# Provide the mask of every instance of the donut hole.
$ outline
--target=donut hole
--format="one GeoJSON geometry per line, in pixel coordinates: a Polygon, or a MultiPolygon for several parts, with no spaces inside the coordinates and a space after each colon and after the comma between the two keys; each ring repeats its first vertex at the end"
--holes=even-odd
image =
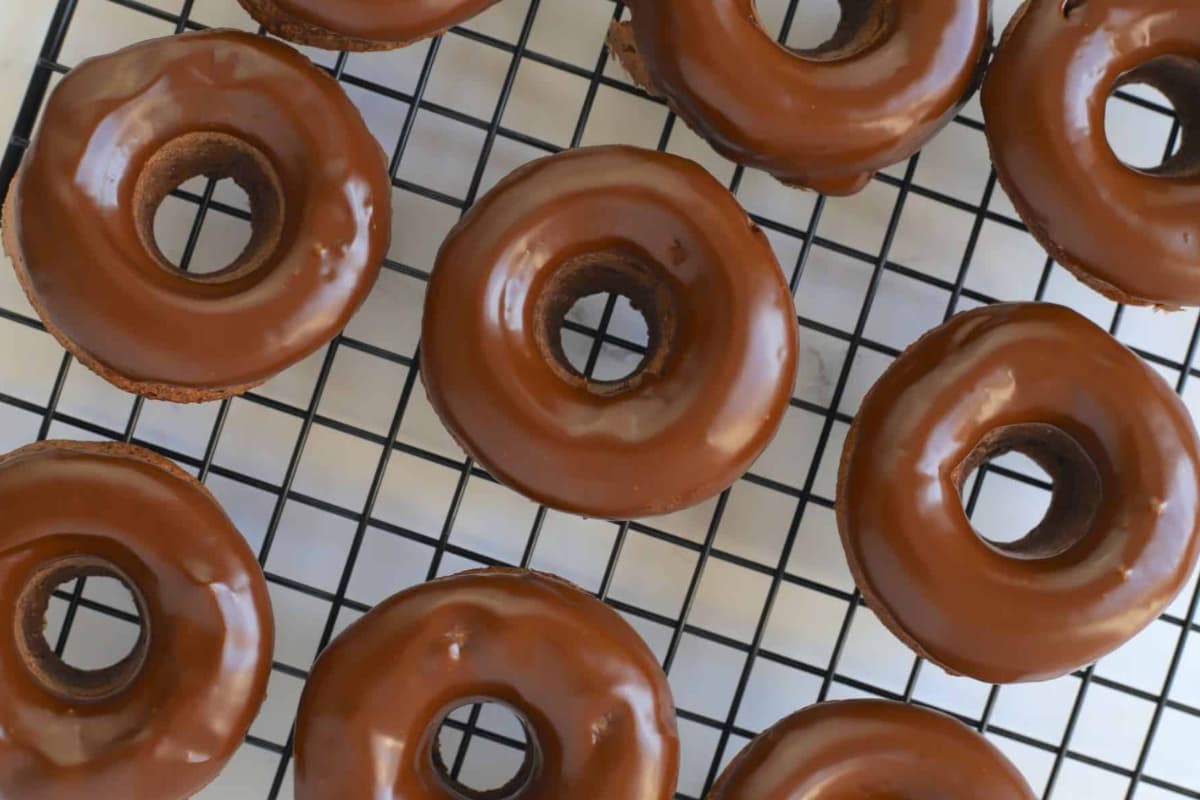
{"type": "Polygon", "coordinates": [[[537,747],[531,745],[532,737],[527,720],[508,704],[497,701],[466,702],[450,710],[439,726],[432,755],[435,770],[452,797],[458,800],[517,800],[526,792],[535,777],[537,747]]]}
{"type": "Polygon", "coordinates": [[[572,369],[580,375],[590,375],[600,382],[617,382],[628,378],[636,372],[644,358],[649,338],[649,326],[644,313],[632,307],[629,297],[620,294],[594,293],[577,300],[567,312],[560,336],[562,350],[572,369]],[[613,310],[607,311],[611,302],[613,310]]]}
{"type": "Polygon", "coordinates": [[[1082,445],[1062,429],[1049,424],[1029,423],[1001,427],[986,434],[951,475],[965,507],[970,504],[969,493],[982,478],[981,470],[985,465],[1042,486],[1049,484],[1049,493],[1029,492],[1021,494],[1025,502],[998,515],[985,527],[972,520],[976,535],[989,546],[1006,556],[1028,560],[1052,558],[1066,552],[1088,536],[1102,498],[1100,472],[1082,445]],[[1007,455],[1005,468],[995,462],[1007,455]],[[1017,454],[1025,459],[1015,459],[1008,454],[1017,454]]]}
{"type": "Polygon", "coordinates": [[[964,505],[970,508],[972,496],[976,500],[971,518],[972,527],[981,538],[994,545],[1009,545],[1024,538],[1043,521],[1050,504],[1053,480],[1034,460],[1018,452],[1011,452],[993,457],[971,471],[961,489],[964,505]]]}
{"type": "MultiPolygon", "coordinates": [[[[198,208],[195,202],[169,194],[154,213],[154,241],[166,262],[193,277],[209,275],[225,270],[244,252],[253,235],[249,221],[211,206],[205,214],[201,226],[197,228],[198,208]]],[[[212,202],[246,211],[249,207],[249,198],[244,189],[231,179],[222,179],[213,183],[211,191],[212,202]]],[[[197,177],[180,185],[179,190],[201,197],[209,190],[206,179],[197,177]]]]}
{"type": "Polygon", "coordinates": [[[1161,177],[1200,177],[1200,60],[1180,56],[1159,56],[1125,72],[1118,77],[1107,98],[1105,109],[1105,132],[1110,150],[1129,169],[1147,175],[1161,177]],[[1179,119],[1181,135],[1171,139],[1172,119],[1158,112],[1141,106],[1136,100],[1171,109],[1179,119]]]}
{"type": "Polygon", "coordinates": [[[145,662],[150,642],[145,599],[130,579],[113,564],[101,558],[90,556],[68,556],[38,567],[18,597],[14,625],[18,653],[35,681],[49,692],[63,699],[78,703],[98,702],[121,693],[135,681],[145,662]],[[55,652],[55,648],[46,638],[46,615],[52,595],[83,578],[110,584],[101,588],[108,593],[126,593],[135,608],[136,628],[124,626],[130,633],[127,637],[109,639],[102,649],[78,655],[70,662],[55,652]]]}
{"type": "MultiPolygon", "coordinates": [[[[832,61],[848,59],[870,48],[884,36],[890,27],[893,16],[895,0],[802,0],[796,7],[786,37],[786,47],[798,57],[813,61],[832,61]]],[[[789,3],[776,1],[773,5],[781,5],[785,20],[789,3]]],[[[759,9],[766,5],[765,0],[758,0],[759,9]]]]}
{"type": "Polygon", "coordinates": [[[231,135],[215,132],[195,132],[169,141],[147,160],[140,173],[134,190],[133,219],[140,241],[158,267],[196,282],[218,283],[236,280],[256,271],[267,263],[279,244],[283,231],[284,198],[279,178],[271,162],[256,146],[231,135]],[[168,195],[188,181],[201,176],[218,181],[229,180],[243,192],[250,211],[250,226],[243,247],[223,251],[236,253],[228,264],[186,272],[164,254],[156,230],[156,220],[168,195]]]}
{"type": "MultiPolygon", "coordinates": [[[[839,0],[801,0],[795,4],[792,20],[786,35],[786,44],[793,51],[799,53],[814,53],[834,40],[844,16],[842,4],[839,0]]],[[[785,19],[792,0],[757,0],[757,7],[760,14],[766,18],[774,19],[781,18],[785,19]]]]}
{"type": "Polygon", "coordinates": [[[573,257],[553,270],[540,290],[534,311],[536,321],[534,334],[538,347],[552,371],[569,384],[599,396],[615,396],[635,389],[648,378],[662,373],[668,362],[679,314],[670,282],[661,269],[646,260],[630,254],[610,251],[573,257]],[[612,316],[603,314],[610,296],[617,297],[612,316]],[[609,328],[614,319],[621,320],[618,328],[609,328]],[[589,319],[598,320],[594,329],[586,323],[589,319]]]}

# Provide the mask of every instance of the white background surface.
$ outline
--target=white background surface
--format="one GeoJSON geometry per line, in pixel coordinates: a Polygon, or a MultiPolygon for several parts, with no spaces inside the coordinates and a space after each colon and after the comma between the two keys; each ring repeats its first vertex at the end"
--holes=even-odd
{"type": "MultiPolygon", "coordinates": [[[[917,161],[911,191],[878,179],[859,196],[824,202],[796,295],[804,348],[796,399],[777,440],[714,517],[718,502],[627,528],[548,512],[531,563],[599,590],[613,549],[621,545],[609,595],[664,659],[683,715],[681,797],[698,797],[714,759],[724,762],[754,733],[820,696],[853,591],[829,509],[842,439],[862,395],[895,353],[951,312],[987,299],[1032,299],[1046,268],[1045,254],[1017,225],[1003,192],[991,188],[984,138],[976,126],[956,121],[917,161]],[[897,200],[904,204],[860,345],[846,366],[849,345],[897,200]],[[757,659],[746,660],[790,530],[800,520],[757,659]],[[823,415],[846,368],[847,380],[827,442],[821,447],[823,415]],[[950,291],[973,244],[961,299],[950,291]],[[672,626],[689,601],[686,631],[674,640],[672,626]],[[736,731],[719,753],[720,727],[728,721],[736,731]],[[805,482],[814,459],[813,501],[804,501],[805,482]],[[735,689],[748,669],[745,695],[734,704],[735,689]]],[[[419,327],[425,273],[466,195],[512,56],[511,50],[451,32],[441,46],[396,177],[393,261],[348,333],[352,341],[323,351],[228,407],[144,404],[133,431],[134,440],[181,454],[194,473],[218,419],[225,419],[208,482],[255,548],[261,547],[276,508],[282,513],[266,562],[279,629],[271,694],[252,735],[285,746],[302,683],[328,618],[344,628],[359,612],[331,604],[405,382],[419,327]],[[308,432],[289,495],[278,498],[299,440],[308,432]],[[484,122],[483,130],[437,112],[450,108],[484,122]],[[332,373],[322,392],[315,392],[322,363],[332,357],[332,373]],[[442,203],[407,190],[415,184],[446,195],[442,203]],[[385,348],[403,359],[379,358],[371,348],[385,348]],[[318,413],[310,428],[303,419],[311,405],[318,413]]],[[[827,697],[903,694],[976,721],[988,715],[988,735],[1020,766],[1036,789],[1058,798],[1125,798],[1182,629],[1190,588],[1164,619],[1100,664],[1084,693],[1082,675],[998,690],[921,665],[862,607],[854,613],[827,697]]],[[[446,518],[462,473],[463,457],[437,422],[416,384],[346,594],[366,606],[426,576],[439,536],[452,546],[437,570],[443,575],[475,564],[464,553],[519,563],[540,510],[476,472],[466,480],[457,517],[446,518]]],[[[541,151],[518,138],[570,145],[589,79],[525,57],[485,168],[483,188],[541,151]]],[[[52,392],[64,354],[51,337],[31,326],[0,318],[0,451],[34,441],[52,392]]],[[[1193,628],[1145,763],[1145,775],[1189,788],[1180,796],[1143,782],[1132,795],[1142,800],[1200,796],[1200,633],[1193,628]]],[[[1198,314],[1118,309],[1053,266],[1043,298],[1071,305],[1149,355],[1172,384],[1194,332],[1198,314]]],[[[610,0],[542,0],[528,50],[593,70],[613,7],[610,0]]],[[[53,5],[46,0],[0,2],[0,132],[7,136],[53,5]]],[[[48,434],[82,438],[125,433],[135,401],[72,364],[48,434]]],[[[59,61],[67,66],[135,40],[172,33],[175,24],[101,0],[80,0],[59,61]]],[[[818,199],[748,171],[738,182],[738,197],[766,228],[791,278],[818,199]]],[[[663,105],[602,84],[580,140],[657,146],[669,119],[663,105]]],[[[980,529],[1009,538],[1031,526],[1046,504],[1043,492],[991,473],[976,512],[980,529]]],[[[248,745],[203,799],[258,800],[268,797],[281,760],[272,750],[248,745]]],[[[1166,117],[1118,102],[1111,129],[1120,151],[1147,164],[1160,154],[1170,125],[1166,117]]],[[[414,90],[429,44],[401,51],[349,57],[345,74],[408,93],[414,90]]],[[[68,658],[85,667],[113,659],[112,637],[130,636],[133,627],[84,608],[69,639],[68,658]]],[[[348,90],[390,153],[410,111],[407,103],[352,85],[348,90]]],[[[245,222],[212,210],[205,222],[194,266],[220,266],[246,237],[245,222]]],[[[510,45],[517,41],[530,0],[506,0],[466,27],[510,45]]],[[[679,123],[669,129],[667,149],[698,159],[728,184],[735,171],[679,123]]],[[[255,28],[233,0],[196,0],[190,18],[202,24],[255,28]]],[[[805,0],[790,44],[814,45],[830,27],[829,3],[805,0]]],[[[160,220],[165,250],[179,252],[195,211],[186,201],[171,199],[160,220]]],[[[513,754],[478,739],[467,756],[466,774],[487,774],[513,754]]],[[[0,308],[33,318],[9,268],[0,267],[0,308]]],[[[601,371],[631,364],[637,357],[606,345],[601,371]]],[[[121,605],[111,586],[92,581],[85,595],[98,602],[121,605]]],[[[622,306],[613,330],[634,339],[638,328],[622,306]]],[[[783,2],[761,2],[763,17],[777,29],[783,2]]],[[[1200,382],[1184,382],[1184,399],[1200,409],[1200,382]]],[[[176,16],[183,0],[153,0],[150,5],[176,16]]],[[[997,1],[998,30],[1016,3],[997,1]]],[[[581,324],[596,322],[595,303],[576,315],[581,324]]],[[[567,344],[586,353],[588,339],[573,334],[567,344]]],[[[52,609],[51,637],[63,614],[61,602],[52,609]]],[[[322,64],[333,65],[334,55],[309,51],[322,64]]],[[[278,797],[292,797],[289,771],[278,797]]],[[[981,119],[975,99],[963,115],[981,119]]],[[[902,179],[905,163],[886,172],[902,179]]]]}

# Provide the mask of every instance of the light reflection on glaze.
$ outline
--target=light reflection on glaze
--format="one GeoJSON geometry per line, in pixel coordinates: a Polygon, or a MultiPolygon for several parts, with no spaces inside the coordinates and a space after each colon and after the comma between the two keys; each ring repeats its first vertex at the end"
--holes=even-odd
{"type": "Polygon", "coordinates": [[[521,570],[493,569],[465,573],[414,587],[385,601],[337,638],[316,663],[302,698],[296,732],[296,799],[441,800],[452,795],[434,770],[430,749],[437,726],[448,711],[473,699],[503,702],[525,720],[540,752],[532,785],[519,795],[522,800],[669,800],[674,794],[679,754],[674,709],[666,679],[655,658],[631,627],[602,603],[559,578],[521,570]]]}
{"type": "Polygon", "coordinates": [[[39,132],[23,161],[12,218],[37,305],[59,331],[103,366],[137,382],[204,389],[256,384],[309,354],[343,327],[372,287],[390,239],[390,186],[381,149],[338,84],[293,49],[262,37],[227,31],[194,33],[150,41],[82,63],[65,76],[47,103],[39,132]],[[227,132],[261,149],[279,173],[285,196],[284,240],[261,269],[234,281],[201,284],[161,265],[141,244],[131,218],[133,191],[143,164],[167,142],[183,134],[204,131],[227,132]]]}
{"type": "Polygon", "coordinates": [[[980,800],[1034,800],[1035,796],[1017,769],[984,737],[944,714],[904,704],[873,700],[859,700],[816,704],[781,721],[750,743],[730,764],[706,800],[849,800],[853,798],[976,798],[980,800]]]}
{"type": "MultiPolygon", "coordinates": [[[[150,650],[146,665],[130,688],[104,701],[80,704],[60,699],[37,684],[11,644],[0,648],[0,797],[27,800],[87,800],[135,796],[149,800],[186,800],[211,781],[239,746],[265,695],[273,644],[273,625],[266,585],[252,552],[213,497],[190,480],[148,460],[144,451],[129,446],[49,442],[0,458],[0,605],[12,613],[19,593],[38,566],[68,555],[90,554],[106,559],[135,580],[149,607],[150,650]]],[[[13,622],[4,620],[10,637],[13,622]]]]}
{"type": "MultiPolygon", "coordinates": [[[[1063,18],[1060,0],[1030,0],[1013,18],[984,83],[981,98],[991,152],[1000,179],[1033,234],[1055,259],[1106,295],[1128,302],[1174,307],[1200,305],[1200,174],[1193,168],[1170,176],[1131,168],[1121,163],[1106,139],[1105,118],[1107,101],[1121,75],[1161,55],[1195,55],[1200,39],[1200,5],[1192,0],[1085,0],[1063,18]]],[[[1176,102],[1187,118],[1195,119],[1195,86],[1176,102]]]]}
{"type": "Polygon", "coordinates": [[[729,193],[700,166],[677,157],[622,147],[577,150],[532,163],[513,174],[472,209],[443,245],[426,297],[421,363],[430,400],[457,441],[494,475],[519,491],[553,507],[599,517],[631,517],[671,511],[700,501],[727,487],[748,468],[774,435],[789,402],[796,369],[797,333],[791,296],[768,242],[729,193]],[[664,373],[623,394],[603,398],[565,382],[549,368],[534,340],[532,310],[550,272],[571,257],[611,247],[643,253],[677,283],[682,314],[671,360],[664,373]]]}
{"type": "Polygon", "coordinates": [[[990,42],[989,0],[932,0],[892,3],[893,22],[882,38],[862,51],[835,60],[814,61],[780,46],[763,28],[752,0],[631,0],[632,20],[638,52],[648,69],[656,90],[666,96],[672,107],[719,151],[736,162],[764,169],[784,182],[846,195],[861,189],[876,170],[906,159],[942,128],[969,97],[990,42]]]}
{"type": "Polygon", "coordinates": [[[857,582],[886,625],[926,656],[950,671],[993,683],[1045,679],[1072,671],[1107,654],[1153,621],[1183,586],[1197,560],[1200,499],[1200,448],[1186,407],[1158,374],[1091,322],[1063,306],[1029,303],[1000,305],[965,313],[929,334],[893,364],[864,400],[844,453],[838,492],[839,529],[857,582]],[[985,434],[1003,426],[1026,423],[1054,424],[1083,446],[1100,474],[1103,499],[1086,539],[1056,557],[1030,560],[1009,557],[983,543],[972,528],[951,475],[985,434]]]}

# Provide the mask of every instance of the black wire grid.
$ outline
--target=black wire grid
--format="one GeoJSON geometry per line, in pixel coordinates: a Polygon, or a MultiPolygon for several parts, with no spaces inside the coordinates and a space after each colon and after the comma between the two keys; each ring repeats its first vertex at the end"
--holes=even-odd
{"type": "MultiPolygon", "coordinates": [[[[693,798],[708,790],[723,764],[756,732],[736,723],[756,663],[772,663],[819,680],[818,700],[838,691],[855,691],[912,702],[924,662],[914,658],[903,691],[894,691],[839,673],[839,663],[862,600],[859,594],[795,574],[788,570],[806,512],[833,509],[833,499],[814,490],[822,463],[837,455],[835,429],[852,421],[840,408],[857,352],[873,353],[890,360],[900,349],[867,337],[867,319],[886,275],[900,275],[947,292],[945,319],[964,307],[996,300],[965,285],[985,221],[1024,232],[1021,221],[990,208],[998,186],[992,171],[976,204],[914,182],[920,154],[893,173],[876,178],[897,191],[880,251],[866,252],[821,236],[820,227],[827,200],[817,197],[806,219],[783,221],[754,214],[760,227],[800,242],[796,263],[785,265],[793,292],[797,291],[815,244],[870,267],[864,301],[850,330],[800,315],[801,330],[840,341],[847,352],[827,406],[795,397],[791,404],[820,418],[814,453],[799,485],[792,486],[752,473],[744,481],[783,495],[796,505],[777,563],[765,564],[717,547],[717,534],[731,493],[719,496],[703,537],[694,540],[654,527],[654,521],[617,523],[597,594],[629,618],[664,631],[663,666],[671,674],[688,638],[719,646],[743,659],[727,714],[699,713],[679,704],[686,759],[694,774],[676,797],[693,798]],[[889,259],[903,209],[914,196],[966,212],[973,218],[969,239],[953,281],[935,277],[889,259]],[[689,551],[696,559],[678,615],[667,615],[609,596],[623,550],[633,534],[689,551]],[[845,608],[829,660],[809,664],[764,647],[768,623],[783,586],[799,586],[841,602],[845,608]],[[706,570],[720,562],[755,572],[770,585],[749,641],[707,629],[689,620],[706,570]],[[707,742],[699,768],[689,743],[707,742]]],[[[220,402],[202,458],[164,448],[137,435],[144,402],[136,399],[122,430],[60,411],[59,405],[74,359],[63,353],[50,393],[43,404],[0,390],[0,402],[40,417],[38,440],[47,438],[55,421],[101,437],[145,445],[192,469],[203,481],[213,475],[270,494],[274,504],[258,554],[270,584],[329,603],[317,649],[325,647],[339,629],[340,612],[364,613],[370,607],[346,596],[368,528],[429,546],[433,550],[426,577],[440,575],[448,555],[479,565],[498,563],[495,558],[455,543],[451,536],[469,481],[494,481],[470,459],[456,460],[400,440],[402,423],[417,385],[419,352],[396,352],[343,333],[326,350],[310,401],[302,407],[251,391],[243,400],[220,402]],[[287,504],[298,503],[348,521],[355,528],[349,552],[334,592],[271,571],[268,562],[287,504]],[[386,437],[317,412],[339,350],[352,350],[408,369],[386,437]],[[293,485],[311,432],[318,427],[339,431],[381,449],[363,507],[347,508],[297,491],[293,485]],[[299,420],[300,427],[280,486],[213,462],[233,402],[257,404],[299,420]],[[383,520],[374,514],[390,459],[399,453],[455,470],[458,478],[438,536],[423,534],[383,520]]],[[[1076,673],[1078,688],[1061,739],[1052,742],[992,723],[1001,687],[990,687],[980,716],[955,715],[997,740],[1039,751],[1049,762],[1042,797],[1053,797],[1065,763],[1083,764],[1125,780],[1124,797],[1200,797],[1200,784],[1179,785],[1147,773],[1147,760],[1167,710],[1200,720],[1200,709],[1171,698],[1188,634],[1200,632],[1196,619],[1199,591],[1192,591],[1183,616],[1168,614],[1161,618],[1177,638],[1160,692],[1147,691],[1097,674],[1093,666],[1076,673]],[[1097,685],[1149,703],[1154,709],[1136,762],[1131,769],[1072,749],[1087,694],[1097,685]]],[[[445,37],[429,45],[410,93],[355,76],[348,54],[338,54],[330,71],[347,86],[407,103],[403,126],[390,154],[393,177],[411,139],[418,110],[443,116],[484,133],[483,145],[465,196],[460,198],[396,177],[395,188],[462,211],[477,200],[493,145],[504,139],[549,154],[562,148],[501,124],[520,66],[528,61],[585,79],[589,85],[570,145],[580,145],[600,87],[654,101],[608,68],[610,56],[599,47],[591,70],[531,50],[528,46],[539,8],[555,0],[530,0],[517,40],[510,42],[463,26],[447,33],[496,50],[509,62],[492,116],[480,119],[424,97],[445,37]]],[[[78,8],[88,2],[116,6],[170,23],[177,33],[206,27],[192,17],[194,0],[181,0],[175,12],[133,0],[58,0],[0,169],[0,193],[7,189],[31,136],[54,75],[69,70],[58,59],[78,8]]],[[[195,205],[195,214],[179,265],[188,268],[207,215],[212,211],[249,221],[247,212],[215,200],[213,180],[198,193],[178,189],[175,196],[195,205]]],[[[252,797],[290,797],[291,734],[279,740],[250,735],[246,744],[273,760],[268,788],[252,797]]],[[[450,760],[451,774],[460,775],[472,740],[521,750],[521,740],[482,726],[479,706],[450,724],[461,734],[461,745],[450,760]]],[[[638,352],[641,346],[610,331],[617,299],[609,296],[596,329],[570,321],[567,328],[591,339],[586,365],[589,375],[599,363],[603,346],[638,352]]],[[[136,616],[84,596],[84,580],[58,592],[67,609],[55,645],[61,656],[81,607],[136,624],[136,616]]],[[[1176,388],[1181,394],[1194,375],[1200,323],[1193,329],[1182,362],[1139,349],[1144,359],[1178,376],[1176,388]]],[[[986,477],[991,473],[1049,490],[1046,482],[994,464],[985,467],[971,489],[965,506],[973,513],[986,477]]],[[[538,508],[518,563],[529,566],[541,537],[548,509],[538,508]]],[[[24,313],[0,307],[0,318],[44,333],[42,323],[24,313]]],[[[425,268],[389,260],[386,268],[421,282],[429,278],[425,268]]],[[[307,669],[276,661],[274,672],[303,682],[307,669]]],[[[657,145],[666,150],[679,123],[669,112],[657,145]]],[[[1044,298],[1055,265],[1045,260],[1034,297],[1044,298]]],[[[790,0],[779,37],[785,41],[796,19],[798,0],[790,0]]],[[[1172,115],[1172,110],[1137,97],[1123,96],[1151,113],[1172,115]]],[[[981,133],[982,123],[961,114],[953,123],[981,133]]],[[[1117,335],[1126,310],[1116,306],[1109,329],[1117,335]]],[[[738,193],[745,173],[735,168],[729,188],[738,193]]],[[[1181,133],[1175,120],[1166,150],[1169,154],[1181,133]]],[[[623,14],[622,2],[594,0],[611,5],[614,20],[623,14]]],[[[782,703],[777,716],[790,712],[782,703]]]]}

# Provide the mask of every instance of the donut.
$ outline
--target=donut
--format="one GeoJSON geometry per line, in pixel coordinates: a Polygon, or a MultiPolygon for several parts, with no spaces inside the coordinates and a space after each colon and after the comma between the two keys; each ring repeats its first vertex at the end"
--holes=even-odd
{"type": "Polygon", "coordinates": [[[334,0],[238,0],[243,8],[257,21],[275,35],[298,44],[333,50],[366,51],[393,49],[436,35],[481,13],[499,0],[334,0]]]}
{"type": "Polygon", "coordinates": [[[301,699],[295,738],[295,800],[340,800],[347,797],[406,800],[511,800],[541,798],[588,798],[592,800],[669,800],[673,797],[680,755],[671,690],[657,661],[639,636],[615,611],[563,579],[526,570],[495,568],[463,573],[410,588],[385,601],[345,631],[318,659],[301,699]],[[477,702],[505,703],[524,727],[528,746],[523,765],[509,785],[490,792],[476,792],[450,778],[436,740],[440,726],[454,709],[477,702]]]}
{"type": "Polygon", "coordinates": [[[502,482],[542,504],[591,517],[630,518],[676,511],[718,493],[740,477],[771,440],[788,406],[795,378],[798,334],[792,297],[766,238],[721,184],[694,161],[624,146],[573,150],[532,162],[509,176],[467,213],[442,246],[426,294],[421,357],[426,389],[433,407],[464,450],[502,482]],[[568,362],[560,340],[565,315],[577,299],[602,291],[625,295],[648,322],[648,349],[634,373],[616,382],[586,378],[568,362]]]}
{"type": "Polygon", "coordinates": [[[935,711],[899,703],[877,700],[853,700],[817,704],[791,715],[764,732],[735,757],[714,786],[707,800],[781,800],[788,797],[809,800],[843,800],[847,798],[978,798],[982,800],[1034,800],[1035,795],[1014,765],[984,737],[953,719],[935,711]]]}
{"type": "Polygon", "coordinates": [[[1182,588],[1198,559],[1200,501],[1200,445],[1186,406],[1156,372],[1098,327],[1072,310],[1051,304],[1016,303],[964,312],[920,339],[891,365],[864,400],[845,443],[837,492],[838,527],[851,570],[866,601],[888,628],[918,653],[950,672],[994,683],[1050,679],[1098,660],[1151,623],[1182,588]],[[977,536],[963,509],[962,486],[976,467],[1011,450],[1028,456],[1053,479],[1054,488],[1045,519],[1021,539],[999,544],[977,536]]]}
{"type": "Polygon", "coordinates": [[[1048,254],[1088,286],[1116,302],[1172,309],[1200,305],[1200,114],[1200,60],[1193,55],[1200,46],[1200,5],[1190,0],[1028,0],[1014,16],[1003,36],[981,93],[986,133],[998,178],[1027,227],[1048,254]],[[1183,130],[1179,151],[1157,168],[1134,168],[1123,163],[1108,143],[1105,126],[1107,100],[1119,87],[1138,83],[1154,86],[1176,106],[1183,130]]]}
{"type": "Polygon", "coordinates": [[[721,154],[736,163],[761,169],[790,185],[815,189],[830,195],[850,195],[863,189],[876,171],[910,157],[948,123],[977,87],[991,44],[989,0],[931,0],[915,3],[892,0],[840,0],[842,19],[832,39],[815,49],[799,50],[781,46],[763,27],[753,0],[630,0],[631,22],[614,24],[609,35],[610,48],[634,80],[650,93],[664,97],[671,109],[721,154]]]}
{"type": "Polygon", "coordinates": [[[134,797],[144,800],[186,800],[213,780],[241,743],[264,698],[271,666],[273,623],[266,583],[251,550],[211,494],[197,481],[168,460],[127,444],[51,441],[28,446],[0,458],[0,603],[11,615],[6,643],[0,652],[0,797],[32,800],[134,797]],[[130,655],[106,669],[84,670],[68,665],[48,646],[42,630],[51,592],[63,582],[92,575],[119,579],[131,593],[140,617],[140,633],[130,655]]]}
{"type": "Polygon", "coordinates": [[[3,239],[21,285],[49,330],[80,361],[119,388],[157,399],[185,402],[213,400],[244,392],[318,349],[344,326],[372,287],[389,244],[391,186],[381,149],[338,83],[289,46],[245,33],[218,30],[152,40],[82,62],[62,79],[45,106],[40,130],[28,149],[5,201],[3,239]],[[252,233],[244,252],[223,271],[189,276],[167,260],[154,240],[154,213],[171,189],[198,175],[233,179],[249,195],[252,233]]]}

